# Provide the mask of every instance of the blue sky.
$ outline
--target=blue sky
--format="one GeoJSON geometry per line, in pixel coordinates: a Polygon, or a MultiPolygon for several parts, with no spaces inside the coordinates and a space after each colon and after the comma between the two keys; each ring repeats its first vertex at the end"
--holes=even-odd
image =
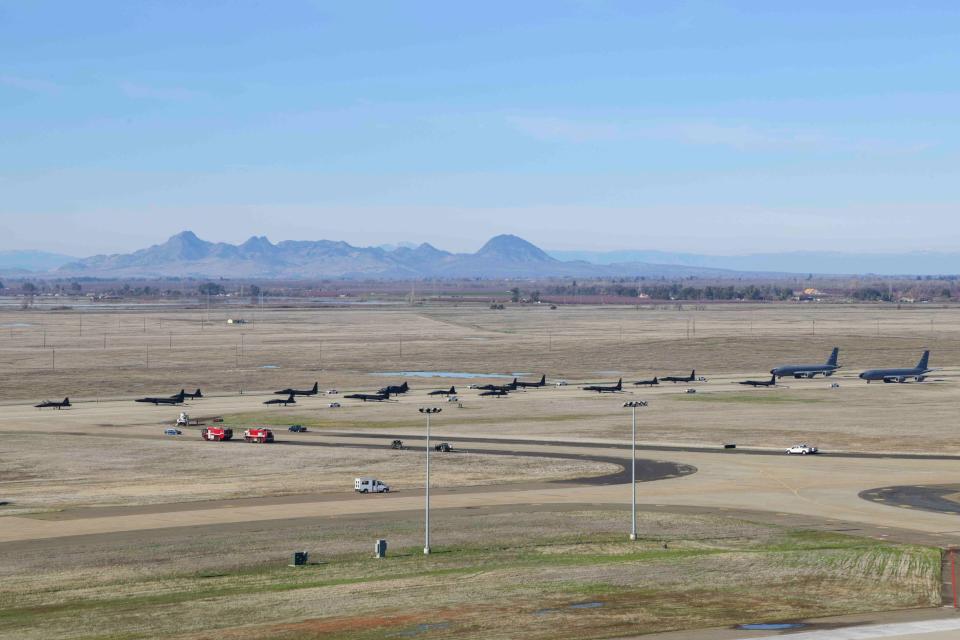
{"type": "Polygon", "coordinates": [[[515,233],[549,249],[654,249],[728,253],[799,249],[960,249],[960,52],[960,3],[948,2],[496,2],[81,2],[0,1],[0,249],[38,248],[80,255],[136,249],[188,228],[210,240],[241,241],[254,234],[283,239],[342,239],[360,245],[423,240],[451,250],[474,250],[495,233],[515,233]]]}

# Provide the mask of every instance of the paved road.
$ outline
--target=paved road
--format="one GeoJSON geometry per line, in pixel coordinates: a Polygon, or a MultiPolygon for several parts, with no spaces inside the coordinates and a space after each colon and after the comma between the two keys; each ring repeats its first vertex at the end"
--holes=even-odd
{"type": "MultiPolygon", "coordinates": [[[[568,446],[583,449],[596,448],[630,450],[630,444],[574,441],[567,441],[492,437],[456,436],[456,442],[484,443],[493,443],[504,445],[568,446]]],[[[784,456],[784,450],[778,449],[733,448],[674,445],[660,445],[638,444],[637,450],[650,451],[700,453],[709,453],[721,455],[739,455],[784,456]]],[[[817,455],[821,457],[861,459],[937,460],[960,460],[960,455],[940,454],[905,453],[835,452],[826,452],[817,455]]],[[[321,435],[355,438],[366,438],[386,440],[396,439],[423,440],[426,436],[418,435],[404,435],[360,432],[324,431],[321,435]]]]}

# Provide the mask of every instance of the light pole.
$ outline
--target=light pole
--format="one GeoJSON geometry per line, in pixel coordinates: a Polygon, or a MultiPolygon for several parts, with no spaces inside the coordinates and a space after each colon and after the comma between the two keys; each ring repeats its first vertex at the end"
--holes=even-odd
{"type": "Polygon", "coordinates": [[[439,413],[442,409],[438,407],[422,407],[418,410],[426,416],[426,469],[425,492],[425,530],[424,555],[430,555],[430,452],[431,448],[430,439],[430,420],[431,414],[439,413]]]}
{"type": "Polygon", "coordinates": [[[637,538],[636,489],[636,408],[648,406],[646,401],[629,401],[622,404],[626,408],[631,408],[632,412],[632,430],[631,453],[631,482],[632,494],[631,527],[630,540],[634,542],[637,538]]]}

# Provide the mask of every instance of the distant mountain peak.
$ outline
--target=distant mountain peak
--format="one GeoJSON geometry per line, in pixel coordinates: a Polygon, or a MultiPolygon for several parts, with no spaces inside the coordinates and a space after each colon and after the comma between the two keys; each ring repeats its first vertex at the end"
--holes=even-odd
{"type": "Polygon", "coordinates": [[[520,237],[510,234],[502,234],[493,237],[477,252],[476,256],[520,262],[555,262],[557,261],[538,247],[520,237]]]}
{"type": "Polygon", "coordinates": [[[239,249],[245,253],[251,253],[255,252],[260,253],[272,251],[275,247],[266,236],[252,236],[238,247],[239,249]]]}
{"type": "Polygon", "coordinates": [[[163,244],[156,247],[169,257],[190,260],[198,259],[206,256],[209,252],[211,244],[201,239],[188,229],[172,236],[163,244]]]}

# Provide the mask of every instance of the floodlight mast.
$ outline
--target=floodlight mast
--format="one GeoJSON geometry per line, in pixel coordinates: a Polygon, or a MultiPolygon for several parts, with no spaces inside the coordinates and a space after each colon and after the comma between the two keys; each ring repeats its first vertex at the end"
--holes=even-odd
{"type": "Polygon", "coordinates": [[[648,406],[646,401],[628,401],[623,404],[623,408],[631,408],[632,416],[631,460],[631,487],[632,491],[631,510],[631,532],[629,538],[632,541],[637,540],[637,521],[636,472],[636,408],[648,406]]]}
{"type": "Polygon", "coordinates": [[[425,491],[425,521],[424,534],[425,538],[424,547],[424,555],[430,555],[430,454],[431,446],[430,435],[431,415],[441,412],[442,409],[438,407],[420,407],[419,412],[426,415],[426,468],[425,491]]]}

